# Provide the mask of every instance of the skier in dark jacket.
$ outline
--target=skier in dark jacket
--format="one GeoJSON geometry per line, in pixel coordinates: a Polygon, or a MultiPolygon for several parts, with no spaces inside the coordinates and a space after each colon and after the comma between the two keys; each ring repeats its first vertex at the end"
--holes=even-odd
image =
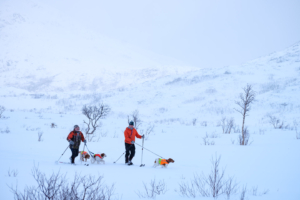
{"type": "Polygon", "coordinates": [[[81,141],[85,143],[86,145],[86,141],[81,131],[79,131],[80,129],[78,125],[75,125],[74,128],[75,129],[71,132],[69,134],[67,138],[67,139],[70,144],[70,146],[69,146],[72,152],[72,156],[70,158],[71,163],[74,164],[74,161],[76,157],[77,157],[79,152],[79,148],[81,141]]]}
{"type": "Polygon", "coordinates": [[[132,165],[132,160],[135,154],[135,144],[134,146],[135,141],[135,137],[139,138],[140,139],[144,137],[144,134],[143,136],[139,135],[135,128],[134,127],[134,123],[132,120],[129,124],[129,127],[126,128],[124,132],[125,140],[125,147],[126,151],[125,158],[125,164],[132,165]]]}

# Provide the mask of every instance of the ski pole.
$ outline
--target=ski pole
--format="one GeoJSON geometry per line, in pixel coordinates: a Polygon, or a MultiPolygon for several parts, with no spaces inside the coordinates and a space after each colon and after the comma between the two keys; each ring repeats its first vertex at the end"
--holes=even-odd
{"type": "Polygon", "coordinates": [[[67,147],[60,157],[56,162],[57,164],[58,162],[64,154],[67,149],[68,149],[69,145],[67,147]]]}
{"type": "Polygon", "coordinates": [[[165,158],[159,155],[144,147],[136,143],[134,143],[141,147],[155,155],[159,156],[161,158],[165,158]]]}
{"type": "Polygon", "coordinates": [[[146,165],[144,164],[143,163],[143,150],[144,142],[144,138],[143,136],[142,147],[142,152],[141,163],[140,167],[142,167],[146,165]]]}
{"type": "MultiPolygon", "coordinates": [[[[116,163],[122,156],[123,155],[127,152],[125,151],[114,163],[116,163]]],[[[133,145],[131,145],[128,150],[130,150],[131,149],[133,145]]]]}
{"type": "Polygon", "coordinates": [[[122,154],[114,163],[116,163],[122,156],[123,155],[124,155],[126,151],[123,153],[122,154]]]}
{"type": "Polygon", "coordinates": [[[85,144],[83,147],[83,151],[82,152],[80,156],[81,163],[84,161],[82,160],[81,159],[81,155],[83,155],[84,150],[85,148],[85,144]]]}

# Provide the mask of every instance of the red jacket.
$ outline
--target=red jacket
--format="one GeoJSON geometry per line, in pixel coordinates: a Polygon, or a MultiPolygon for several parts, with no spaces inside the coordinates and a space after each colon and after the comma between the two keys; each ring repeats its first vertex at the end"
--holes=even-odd
{"type": "MultiPolygon", "coordinates": [[[[67,140],[73,140],[74,142],[74,140],[76,136],[76,135],[75,131],[71,131],[73,132],[70,132],[67,138],[67,140]]],[[[82,142],[85,140],[85,139],[81,131],[79,131],[79,135],[82,142]]]]}
{"type": "Polygon", "coordinates": [[[128,127],[127,127],[124,132],[125,139],[125,143],[131,144],[131,141],[135,141],[135,137],[139,138],[140,140],[142,137],[142,136],[138,134],[138,133],[134,127],[132,130],[128,127]]]}
{"type": "Polygon", "coordinates": [[[75,131],[71,131],[73,132],[70,132],[67,138],[68,141],[71,140],[75,143],[72,145],[70,145],[71,148],[78,149],[80,145],[80,139],[83,142],[85,139],[82,133],[81,131],[80,133],[80,130],[78,135],[75,131]]]}

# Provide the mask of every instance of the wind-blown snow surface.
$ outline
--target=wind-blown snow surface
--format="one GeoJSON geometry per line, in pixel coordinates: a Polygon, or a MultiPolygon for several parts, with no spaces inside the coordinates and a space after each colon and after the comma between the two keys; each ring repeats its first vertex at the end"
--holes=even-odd
{"type": "MultiPolygon", "coordinates": [[[[211,168],[210,159],[216,155],[221,156],[221,167],[226,169],[226,176],[234,176],[240,185],[240,189],[247,184],[248,191],[246,195],[248,199],[300,199],[300,154],[300,140],[296,139],[296,127],[299,133],[300,95],[300,42],[281,52],[274,53],[239,66],[229,66],[213,69],[173,66],[174,61],[162,58],[132,49],[100,35],[95,35],[92,30],[78,30],[65,15],[40,2],[22,3],[12,9],[12,1],[2,1],[0,35],[1,51],[0,58],[0,105],[5,107],[4,118],[0,118],[0,154],[3,159],[0,166],[1,176],[0,195],[1,199],[14,199],[7,185],[18,185],[20,191],[26,186],[36,185],[31,173],[33,166],[38,165],[40,170],[48,174],[60,171],[70,178],[76,173],[84,175],[103,175],[107,184],[115,183],[117,196],[123,199],[138,199],[136,192],[143,191],[143,182],[148,183],[153,179],[164,180],[169,190],[163,195],[157,196],[157,199],[187,199],[179,194],[179,182],[192,180],[193,174],[208,174],[211,168]],[[87,144],[92,152],[104,152],[108,155],[105,165],[96,165],[84,166],[77,160],[78,166],[56,165],[55,162],[67,147],[66,137],[75,123],[84,128],[81,109],[84,104],[95,105],[101,101],[110,106],[112,110],[110,115],[101,121],[103,126],[97,130],[95,138],[87,144]],[[124,151],[124,139],[123,132],[127,125],[127,117],[135,110],[139,110],[142,125],[137,129],[140,133],[146,130],[149,125],[155,125],[154,130],[145,142],[145,147],[164,157],[172,158],[176,161],[166,169],[151,167],[157,156],[144,150],[144,158],[145,167],[139,167],[141,160],[141,149],[138,145],[133,167],[125,166],[123,157],[117,164],[112,164],[124,151]],[[237,141],[239,133],[222,134],[222,129],[218,124],[223,117],[234,118],[237,129],[241,127],[241,115],[234,110],[238,106],[234,103],[248,82],[256,92],[256,99],[245,122],[250,132],[251,146],[240,146],[237,141]],[[275,116],[289,126],[285,129],[274,129],[267,116],[275,116]],[[254,196],[250,189],[257,186],[260,193],[268,189],[267,195],[254,196]],[[204,145],[203,138],[206,134],[216,144],[211,146],[204,145]],[[18,171],[18,175],[14,177],[7,176],[9,169],[18,171]],[[48,13],[52,18],[40,18],[39,12],[48,13]],[[43,132],[43,141],[38,142],[38,132],[43,132]],[[50,128],[51,123],[57,124],[57,128],[50,128]],[[195,126],[191,122],[197,118],[195,126]]],[[[66,151],[61,160],[68,161],[70,150],[66,151]]],[[[240,192],[231,199],[239,199],[240,192]]],[[[218,198],[225,199],[225,195],[218,198]]],[[[137,143],[142,144],[137,138],[137,143]]]]}

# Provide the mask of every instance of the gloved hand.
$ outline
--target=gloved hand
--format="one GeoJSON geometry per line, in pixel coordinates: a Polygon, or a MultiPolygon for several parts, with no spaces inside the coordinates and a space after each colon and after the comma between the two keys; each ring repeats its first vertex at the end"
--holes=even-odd
{"type": "Polygon", "coordinates": [[[84,141],[83,141],[85,145],[87,142],[85,139],[84,141]]]}
{"type": "Polygon", "coordinates": [[[70,145],[74,145],[74,141],[70,140],[69,141],[70,145]]]}
{"type": "Polygon", "coordinates": [[[142,135],[142,139],[146,138],[144,137],[146,136],[142,135]]]}
{"type": "Polygon", "coordinates": [[[131,144],[135,144],[135,141],[131,141],[131,144]]]}

